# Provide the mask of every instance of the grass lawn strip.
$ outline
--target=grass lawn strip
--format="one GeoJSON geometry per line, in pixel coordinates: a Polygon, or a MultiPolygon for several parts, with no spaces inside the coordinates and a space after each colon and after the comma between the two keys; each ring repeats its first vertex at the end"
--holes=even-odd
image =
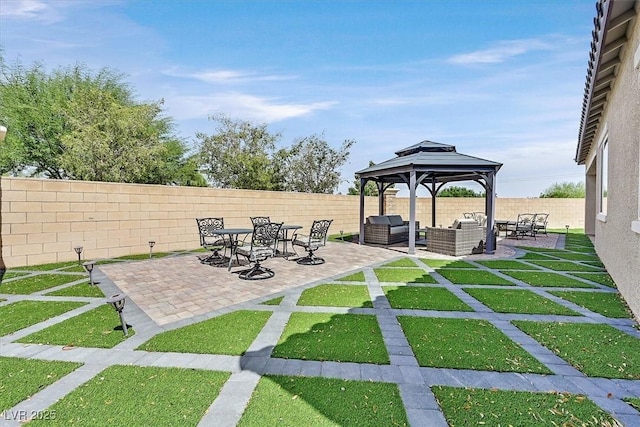
{"type": "Polygon", "coordinates": [[[243,355],[262,329],[272,314],[267,311],[260,311],[240,310],[177,329],[158,334],[150,340],[138,347],[138,350],[208,354],[243,355]]]}
{"type": "Polygon", "coordinates": [[[299,313],[292,314],[279,340],[272,353],[272,357],[293,359],[364,363],[389,364],[389,358],[376,317],[372,315],[349,314],[309,313],[299,313]]]}
{"type": "Polygon", "coordinates": [[[45,294],[45,295],[50,296],[72,296],[89,297],[104,298],[105,296],[98,286],[91,286],[88,281],[87,283],[82,283],[63,288],[56,291],[45,294]]]}
{"type": "Polygon", "coordinates": [[[505,313],[539,314],[560,315],[578,315],[580,314],[536,293],[528,290],[514,289],[516,290],[504,289],[465,288],[464,291],[480,301],[496,312],[505,313]]]}
{"type": "Polygon", "coordinates": [[[596,272],[603,271],[599,268],[575,262],[565,261],[558,261],[536,260],[529,260],[530,263],[553,270],[558,271],[567,271],[571,272],[575,271],[590,272],[596,272]]]}
{"type": "Polygon", "coordinates": [[[0,382],[0,412],[7,410],[11,408],[20,402],[29,398],[47,386],[53,383],[82,365],[82,363],[34,360],[9,357],[0,357],[0,371],[2,374],[2,379],[0,382]]]}
{"type": "Polygon", "coordinates": [[[44,264],[29,266],[23,266],[14,268],[13,270],[19,270],[42,271],[47,271],[70,267],[74,266],[83,267],[76,261],[68,261],[64,262],[60,262],[44,264]]]}
{"type": "Polygon", "coordinates": [[[478,268],[470,263],[464,261],[456,260],[429,259],[422,259],[421,257],[420,261],[430,267],[435,269],[444,268],[469,268],[473,269],[478,268]]]}
{"type": "MultiPolygon", "coordinates": [[[[12,270],[13,271],[6,271],[2,277],[3,282],[7,280],[26,275],[31,273],[29,273],[12,270]]],[[[0,287],[0,291],[4,289],[4,287],[0,287]]],[[[0,284],[2,283],[1,281],[0,284]]]]}
{"type": "Polygon", "coordinates": [[[487,425],[498,426],[609,426],[615,425],[613,418],[584,396],[564,393],[550,393],[461,388],[441,386],[434,386],[432,389],[448,423],[453,426],[487,425]]]}
{"type": "Polygon", "coordinates": [[[365,276],[363,271],[360,271],[340,278],[337,280],[344,281],[348,281],[365,282],[365,276]]]}
{"type": "MultiPolygon", "coordinates": [[[[24,337],[17,341],[23,343],[34,343],[69,346],[86,347],[111,348],[126,339],[121,329],[120,322],[118,315],[111,306],[104,304],[96,308],[24,337]]],[[[129,327],[129,336],[135,335],[135,331],[129,327]]]]}
{"type": "Polygon", "coordinates": [[[388,383],[321,378],[312,378],[268,375],[261,378],[243,415],[238,424],[240,426],[312,426],[317,427],[338,425],[343,426],[353,425],[374,427],[385,426],[407,426],[408,422],[397,385],[388,383]]]}
{"type": "Polygon", "coordinates": [[[377,277],[380,282],[416,283],[421,283],[434,284],[438,282],[424,270],[419,268],[375,268],[374,271],[377,277]]]}
{"type": "Polygon", "coordinates": [[[222,387],[229,377],[229,373],[191,369],[127,366],[114,365],[99,373],[92,379],[67,395],[48,409],[56,414],[56,420],[47,420],[42,424],[77,425],[91,426],[100,425],[147,426],[197,425],[219,393],[222,387]]]}
{"type": "Polygon", "coordinates": [[[525,250],[529,252],[550,252],[548,253],[557,252],[564,252],[564,250],[560,249],[556,249],[540,247],[519,246],[520,248],[525,250]]]}
{"type": "Polygon", "coordinates": [[[570,273],[571,275],[607,286],[612,288],[616,288],[615,283],[608,273],[570,273]]]}
{"type": "Polygon", "coordinates": [[[432,318],[401,316],[398,319],[420,366],[441,368],[468,369],[502,372],[525,372],[549,374],[551,371],[525,351],[498,329],[485,320],[432,318]]]}
{"type": "Polygon", "coordinates": [[[632,379],[640,379],[640,339],[628,335],[609,325],[587,324],[571,324],[548,322],[512,321],[513,324],[588,376],[609,378],[632,379]]]}
{"type": "Polygon", "coordinates": [[[531,272],[509,271],[503,271],[501,272],[530,285],[537,287],[561,287],[584,288],[594,288],[595,286],[586,283],[557,273],[549,272],[531,272]]]}
{"type": "MultiPolygon", "coordinates": [[[[127,255],[116,258],[114,259],[119,260],[132,260],[130,261],[146,260],[150,259],[150,258],[148,253],[144,254],[139,254],[127,255]]],[[[162,258],[173,254],[174,253],[168,252],[161,252],[155,253],[154,251],[153,256],[153,258],[162,258]]]]}
{"type": "Polygon", "coordinates": [[[539,268],[525,263],[514,260],[489,260],[485,261],[476,261],[477,263],[496,270],[539,270],[539,268]]]}
{"type": "Polygon", "coordinates": [[[606,269],[604,265],[601,261],[581,261],[581,263],[590,266],[597,267],[600,269],[599,271],[605,270],[606,272],[606,269]]]}
{"type": "Polygon", "coordinates": [[[350,285],[328,284],[323,284],[303,291],[297,303],[300,306],[322,306],[345,307],[362,307],[371,308],[373,307],[368,290],[367,285],[350,285]]]}
{"type": "Polygon", "coordinates": [[[632,314],[619,294],[615,293],[603,292],[559,291],[552,291],[549,293],[564,299],[607,317],[614,318],[632,318],[632,314]]]}
{"type": "Polygon", "coordinates": [[[33,325],[85,305],[85,303],[79,302],[57,301],[19,301],[0,307],[0,336],[3,336],[33,325]]]}
{"type": "Polygon", "coordinates": [[[29,294],[51,288],[81,279],[84,277],[78,275],[60,274],[39,274],[37,275],[11,281],[12,282],[3,283],[0,289],[1,292],[7,294],[29,294]]]}
{"type": "Polygon", "coordinates": [[[550,255],[552,255],[559,258],[572,261],[600,261],[597,255],[581,253],[564,252],[562,253],[556,252],[550,255]]]}
{"type": "Polygon", "coordinates": [[[490,272],[481,270],[457,270],[441,269],[436,271],[445,278],[455,284],[482,285],[496,285],[515,286],[515,284],[490,272]]]}
{"type": "Polygon", "coordinates": [[[518,259],[523,260],[556,260],[558,259],[541,253],[533,252],[528,252],[522,256],[518,257],[518,259]]]}
{"type": "Polygon", "coordinates": [[[628,403],[637,410],[640,411],[640,398],[625,398],[624,401],[628,403]]]}
{"type": "Polygon", "coordinates": [[[284,296],[281,296],[279,297],[265,301],[260,304],[264,305],[280,305],[280,304],[284,298],[284,296]]]}
{"type": "Polygon", "coordinates": [[[474,310],[466,304],[450,291],[444,288],[432,287],[404,286],[383,286],[383,290],[392,308],[401,309],[435,310],[442,311],[460,311],[469,312],[474,310]]]}
{"type": "Polygon", "coordinates": [[[406,267],[413,268],[418,267],[418,266],[415,261],[414,261],[410,258],[402,258],[382,265],[382,267],[406,267]]]}

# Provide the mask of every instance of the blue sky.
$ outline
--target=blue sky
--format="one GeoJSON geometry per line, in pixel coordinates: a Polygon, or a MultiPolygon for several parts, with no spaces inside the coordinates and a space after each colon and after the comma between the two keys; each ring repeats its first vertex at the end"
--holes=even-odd
{"type": "Polygon", "coordinates": [[[320,133],[337,149],[345,139],[356,139],[348,164],[342,169],[342,193],[352,184],[354,171],[395,156],[394,152],[426,139],[456,146],[459,152],[504,163],[497,180],[498,197],[536,197],[552,183],[583,180],[583,170],[574,161],[591,33],[596,0],[320,1],[203,1],[183,0],[128,1],[2,0],[0,7],[0,44],[9,63],[18,58],[26,65],[40,60],[50,69],[82,62],[94,70],[107,66],[123,72],[141,100],[164,100],[165,113],[175,119],[177,133],[193,144],[195,132],[213,133],[217,127],[207,116],[218,113],[258,123],[268,123],[271,131],[283,133],[282,145],[288,146],[297,138],[320,133]]]}

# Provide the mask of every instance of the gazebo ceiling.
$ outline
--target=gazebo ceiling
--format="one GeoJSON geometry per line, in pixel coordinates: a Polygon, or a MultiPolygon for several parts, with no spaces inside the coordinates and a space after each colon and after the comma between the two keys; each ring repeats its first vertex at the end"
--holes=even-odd
{"type": "Polygon", "coordinates": [[[396,152],[397,157],[385,161],[356,172],[359,178],[381,182],[392,183],[406,183],[408,174],[414,171],[423,177],[434,178],[438,183],[468,180],[476,180],[483,174],[490,172],[497,172],[503,164],[463,154],[457,152],[454,146],[426,140],[396,152]]]}

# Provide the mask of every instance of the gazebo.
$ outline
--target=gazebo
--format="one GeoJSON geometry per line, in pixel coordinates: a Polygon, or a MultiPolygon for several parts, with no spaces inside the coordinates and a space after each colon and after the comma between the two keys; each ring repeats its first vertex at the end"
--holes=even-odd
{"type": "Polygon", "coordinates": [[[407,184],[410,193],[409,232],[409,254],[415,254],[415,238],[416,190],[420,184],[428,190],[432,198],[432,227],[436,226],[436,196],[446,183],[461,181],[476,181],[485,189],[485,211],[487,216],[486,253],[491,254],[495,252],[494,228],[495,214],[495,197],[496,174],[503,164],[458,153],[454,146],[426,140],[396,152],[396,157],[356,172],[360,180],[360,222],[359,243],[364,245],[364,188],[368,181],[376,182],[379,195],[379,214],[384,215],[384,191],[394,184],[407,184]]]}

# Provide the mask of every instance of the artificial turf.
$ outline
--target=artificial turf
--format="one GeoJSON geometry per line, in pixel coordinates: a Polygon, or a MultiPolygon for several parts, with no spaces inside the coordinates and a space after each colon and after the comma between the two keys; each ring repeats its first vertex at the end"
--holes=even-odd
{"type": "Polygon", "coordinates": [[[598,272],[603,270],[601,268],[595,267],[581,263],[566,261],[559,261],[537,260],[529,260],[530,263],[546,268],[557,271],[562,271],[573,272],[577,271],[586,272],[598,272]]]}
{"type": "Polygon", "coordinates": [[[454,284],[479,285],[494,285],[511,286],[515,284],[488,271],[480,270],[463,270],[441,269],[436,272],[454,284]]]}
{"type": "Polygon", "coordinates": [[[640,379],[640,339],[631,336],[609,325],[574,323],[541,322],[525,321],[513,321],[513,324],[588,376],[611,378],[631,379],[636,380],[640,379]]]}
{"type": "Polygon", "coordinates": [[[58,286],[64,284],[82,279],[82,276],[65,274],[40,274],[31,276],[15,280],[2,284],[1,292],[7,294],[29,294],[58,286]]]}
{"type": "Polygon", "coordinates": [[[382,265],[382,267],[407,267],[414,268],[418,267],[418,266],[415,261],[410,258],[405,257],[382,265]]]}
{"type": "MultiPolygon", "coordinates": [[[[60,262],[43,264],[28,266],[23,266],[14,268],[13,270],[19,270],[40,271],[47,271],[65,268],[68,268],[74,266],[83,267],[76,261],[66,261],[64,262],[60,262]]],[[[80,270],[84,272],[84,269],[80,270]]]]}
{"type": "Polygon", "coordinates": [[[423,283],[434,284],[438,282],[424,270],[420,268],[375,268],[374,271],[377,277],[380,282],[416,283],[423,283]]]}
{"type": "Polygon", "coordinates": [[[456,260],[431,259],[422,259],[421,257],[420,261],[430,267],[435,269],[446,268],[478,268],[470,263],[464,261],[456,260]]]}
{"type": "Polygon", "coordinates": [[[300,306],[323,306],[346,307],[364,307],[369,308],[373,307],[369,293],[366,285],[350,285],[328,284],[323,284],[303,291],[297,303],[300,306]]]}
{"type": "Polygon", "coordinates": [[[71,296],[90,297],[101,298],[105,297],[104,293],[100,289],[99,287],[90,285],[88,281],[87,283],[81,283],[63,288],[56,291],[50,292],[44,295],[51,296],[71,296]]]}
{"type": "Polygon", "coordinates": [[[360,271],[340,278],[337,280],[344,281],[348,281],[365,282],[365,276],[363,271],[360,271]]]}
{"type": "Polygon", "coordinates": [[[536,293],[528,290],[518,289],[494,289],[472,288],[466,288],[463,290],[496,312],[505,313],[539,314],[558,315],[579,315],[578,313],[536,293]]]}
{"type": "Polygon", "coordinates": [[[579,253],[570,252],[556,252],[551,255],[565,260],[576,261],[599,261],[598,256],[593,254],[579,253]]]}
{"type": "Polygon", "coordinates": [[[615,283],[611,277],[608,273],[583,273],[577,272],[579,273],[570,273],[571,275],[594,282],[613,288],[617,288],[616,287],[615,283]]]}
{"type": "Polygon", "coordinates": [[[518,259],[523,260],[556,260],[558,259],[545,254],[537,252],[528,252],[523,255],[519,257],[518,258],[518,259]]]}
{"type": "Polygon", "coordinates": [[[150,426],[197,425],[229,377],[230,373],[190,369],[129,366],[114,365],[98,373],[95,377],[71,392],[47,409],[56,415],[55,419],[46,421],[46,425],[93,425],[150,426]]]}
{"type": "Polygon", "coordinates": [[[505,271],[501,271],[503,273],[532,286],[539,287],[562,287],[585,288],[594,288],[594,286],[579,280],[571,278],[561,274],[550,272],[539,272],[505,271]]]}
{"type": "Polygon", "coordinates": [[[376,427],[381,426],[407,426],[408,422],[397,385],[388,383],[322,378],[312,378],[268,375],[261,378],[238,425],[243,426],[344,426],[352,425],[376,427]]]}
{"type": "Polygon", "coordinates": [[[450,291],[444,288],[436,287],[408,286],[383,286],[383,290],[392,308],[401,309],[435,310],[440,311],[473,311],[473,309],[466,304],[450,291]]]}
{"type": "Polygon", "coordinates": [[[265,305],[280,305],[280,304],[284,298],[284,296],[280,296],[263,302],[260,304],[265,305]]]}
{"type": "Polygon", "coordinates": [[[526,372],[548,374],[552,372],[525,351],[498,329],[485,320],[433,318],[401,316],[398,319],[420,366],[441,368],[470,369],[503,372],[526,372]]]}
{"type": "MultiPolygon", "coordinates": [[[[29,274],[28,272],[22,272],[14,270],[10,271],[6,271],[3,275],[2,273],[1,278],[0,284],[4,281],[29,274]]],[[[2,291],[4,287],[0,287],[0,291],[2,291]]]]}
{"type": "Polygon", "coordinates": [[[0,307],[0,336],[6,335],[56,316],[85,305],[85,303],[80,302],[58,301],[19,301],[0,307]]]}
{"type": "Polygon", "coordinates": [[[607,317],[614,318],[632,318],[630,311],[619,294],[607,292],[592,292],[570,291],[551,291],[550,293],[559,297],[565,299],[583,307],[607,317]]]}
{"type": "Polygon", "coordinates": [[[207,354],[243,355],[271,316],[269,311],[261,311],[239,310],[180,328],[160,333],[138,347],[139,350],[207,354]]]}
{"type": "Polygon", "coordinates": [[[389,364],[389,358],[376,317],[375,315],[350,314],[307,313],[297,312],[291,314],[289,321],[272,353],[272,357],[291,359],[384,364],[389,364]]]}
{"type": "Polygon", "coordinates": [[[489,425],[494,426],[610,426],[617,425],[611,416],[598,407],[595,403],[581,395],[575,395],[564,393],[549,393],[449,387],[445,386],[434,386],[432,389],[448,423],[453,426],[489,425]]]}
{"type": "MultiPolygon", "coordinates": [[[[119,317],[113,308],[105,304],[96,308],[68,319],[22,338],[17,342],[83,347],[111,348],[126,339],[121,328],[119,317]]],[[[129,336],[136,334],[132,327],[128,329],[129,336]]]]}
{"type": "Polygon", "coordinates": [[[8,357],[0,357],[0,371],[2,375],[0,383],[0,412],[7,410],[24,400],[31,398],[34,394],[51,384],[82,365],[81,363],[27,359],[8,357]]]}
{"type": "Polygon", "coordinates": [[[479,260],[481,261],[476,261],[477,263],[496,270],[539,270],[539,268],[526,263],[521,262],[516,260],[485,260],[487,261],[479,260]]]}

